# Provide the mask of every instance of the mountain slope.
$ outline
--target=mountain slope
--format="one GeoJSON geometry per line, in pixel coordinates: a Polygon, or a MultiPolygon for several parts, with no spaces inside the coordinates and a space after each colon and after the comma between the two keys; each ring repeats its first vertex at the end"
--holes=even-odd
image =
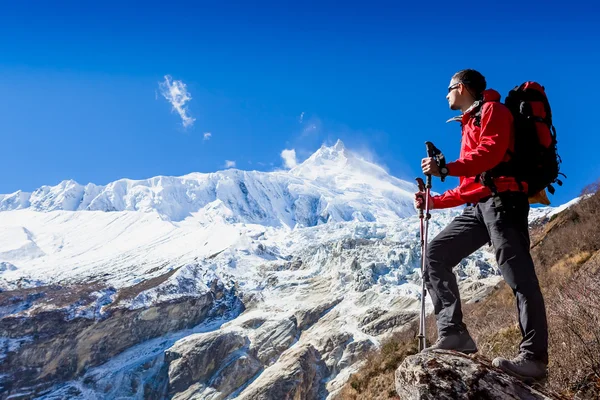
{"type": "MultiPolygon", "coordinates": [[[[338,391],[366,352],[417,317],[420,288],[419,221],[411,204],[415,186],[389,176],[383,169],[354,155],[339,142],[333,147],[323,147],[293,170],[265,173],[231,170],[208,174],[190,174],[183,177],[159,177],[141,181],[122,180],[103,186],[80,186],[70,180],[26,195],[20,192],[0,198],[4,210],[0,215],[0,387],[14,396],[45,395],[49,398],[213,398],[251,398],[259,393],[302,398],[316,393],[319,399],[331,397],[338,391]]],[[[456,268],[466,298],[479,298],[500,279],[492,255],[483,247],[456,268]]],[[[430,235],[438,233],[461,210],[433,211],[430,235]]]]}

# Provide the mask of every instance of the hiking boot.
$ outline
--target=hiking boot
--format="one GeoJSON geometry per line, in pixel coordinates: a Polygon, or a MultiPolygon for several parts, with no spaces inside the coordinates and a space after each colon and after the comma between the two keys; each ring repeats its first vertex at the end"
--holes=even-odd
{"type": "Polygon", "coordinates": [[[467,330],[456,333],[452,333],[439,336],[436,342],[431,346],[424,349],[423,351],[438,350],[452,350],[468,354],[476,353],[478,350],[476,345],[467,330]]]}
{"type": "Polygon", "coordinates": [[[508,360],[500,357],[494,359],[492,365],[501,369],[505,372],[522,380],[529,383],[534,382],[542,382],[546,380],[547,376],[547,364],[529,357],[525,353],[520,353],[517,357],[512,360],[508,360]]]}

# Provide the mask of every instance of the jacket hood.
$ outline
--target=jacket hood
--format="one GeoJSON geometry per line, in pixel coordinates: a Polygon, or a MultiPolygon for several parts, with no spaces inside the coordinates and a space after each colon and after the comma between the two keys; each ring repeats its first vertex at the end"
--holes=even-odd
{"type": "Polygon", "coordinates": [[[501,95],[496,90],[492,89],[488,89],[483,92],[483,101],[486,102],[493,101],[497,102],[501,100],[501,95]]]}

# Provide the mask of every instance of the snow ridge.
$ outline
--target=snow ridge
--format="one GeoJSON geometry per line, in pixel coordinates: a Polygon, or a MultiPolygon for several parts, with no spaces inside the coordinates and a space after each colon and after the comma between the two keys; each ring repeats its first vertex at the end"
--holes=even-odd
{"type": "Polygon", "coordinates": [[[0,195],[0,211],[27,209],[43,212],[60,210],[67,211],[139,211],[148,213],[155,212],[167,221],[180,221],[195,214],[206,224],[218,221],[229,223],[255,223],[267,226],[308,227],[330,222],[355,221],[376,221],[382,219],[398,219],[413,215],[412,197],[417,186],[390,176],[380,167],[365,160],[345,148],[340,140],[332,147],[323,146],[303,163],[288,171],[262,172],[231,169],[214,173],[193,173],[179,177],[159,176],[143,180],[121,179],[103,186],[92,184],[82,185],[72,180],[65,180],[55,186],[43,186],[30,193],[20,191],[6,195],[0,195]]]}

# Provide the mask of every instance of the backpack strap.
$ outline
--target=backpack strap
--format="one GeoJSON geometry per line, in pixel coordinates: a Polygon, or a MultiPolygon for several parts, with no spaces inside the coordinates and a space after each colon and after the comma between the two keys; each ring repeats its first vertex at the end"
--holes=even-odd
{"type": "MultiPolygon", "coordinates": [[[[477,175],[475,178],[475,183],[480,183],[485,186],[490,188],[494,196],[498,195],[497,188],[493,180],[494,177],[503,176],[513,176],[514,172],[511,169],[510,159],[512,159],[515,153],[508,148],[506,153],[511,157],[508,161],[501,161],[500,163],[489,170],[477,175]]],[[[475,125],[481,128],[481,121],[484,101],[478,107],[476,111],[473,115],[475,125]]],[[[524,189],[522,182],[517,179],[516,180],[520,190],[523,191],[524,189]]],[[[540,92],[532,91],[538,93],[540,92]]]]}
{"type": "Polygon", "coordinates": [[[483,104],[484,106],[485,102],[481,101],[479,105],[476,106],[475,111],[475,112],[472,117],[473,117],[474,121],[474,125],[478,127],[481,127],[481,123],[483,104]]]}

